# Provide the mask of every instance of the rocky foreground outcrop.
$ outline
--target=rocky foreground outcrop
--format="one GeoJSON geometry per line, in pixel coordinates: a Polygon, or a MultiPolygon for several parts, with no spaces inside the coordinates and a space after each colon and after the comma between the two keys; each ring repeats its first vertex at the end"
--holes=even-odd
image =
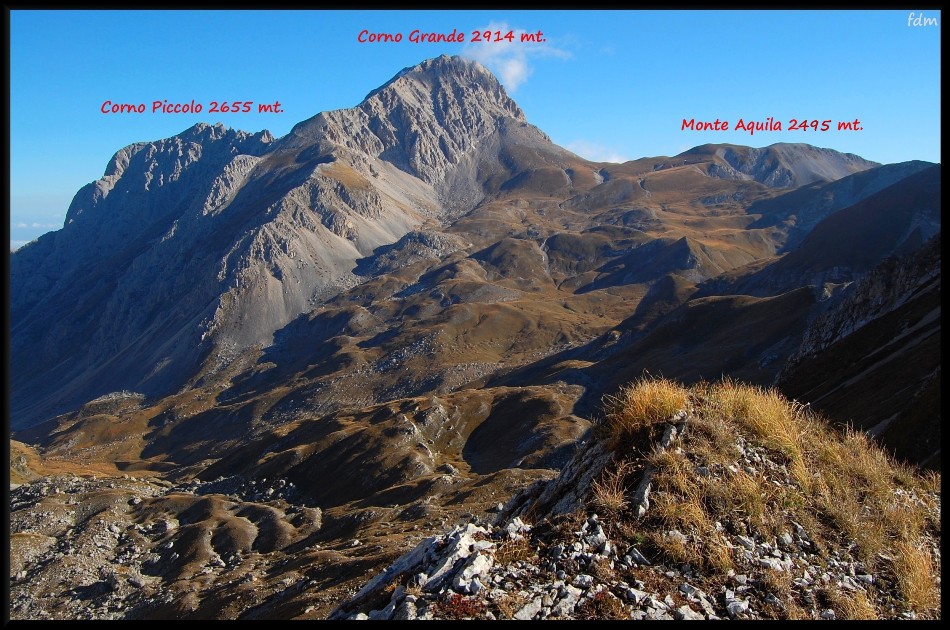
{"type": "MultiPolygon", "coordinates": [[[[782,444],[776,435],[755,434],[755,410],[744,417],[753,422],[738,431],[732,420],[712,421],[708,410],[735,393],[728,384],[699,402],[701,409],[683,411],[650,427],[654,445],[643,444],[638,458],[595,433],[556,479],[535,484],[508,503],[495,522],[473,522],[427,539],[375,577],[330,616],[342,619],[736,619],[939,618],[939,487],[893,465],[855,434],[816,438],[824,462],[804,472],[794,450],[808,460],[807,445],[782,444]],[[885,467],[880,480],[857,479],[873,472],[830,457],[846,442],[854,458],[870,458],[866,465],[885,467]],[[889,513],[842,515],[828,499],[845,503],[859,494],[868,499],[861,513],[882,509],[889,513]],[[857,495],[835,485],[834,473],[860,488],[857,495]],[[873,538],[891,527],[903,532],[890,540],[873,538]],[[809,515],[794,499],[818,508],[818,517],[809,515]],[[875,501],[866,496],[871,490],[882,493],[875,501]],[[901,519],[921,519],[910,527],[901,519]],[[816,493],[809,485],[825,486],[816,493]]],[[[743,391],[750,404],[768,404],[770,394],[743,391]]]]}

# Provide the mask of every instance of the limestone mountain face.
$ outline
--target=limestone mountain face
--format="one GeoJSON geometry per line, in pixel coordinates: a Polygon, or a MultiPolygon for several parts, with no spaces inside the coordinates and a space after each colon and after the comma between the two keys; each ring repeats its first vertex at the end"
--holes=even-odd
{"type": "MultiPolygon", "coordinates": [[[[443,184],[451,171],[483,140],[501,131],[506,124],[526,124],[524,114],[513,100],[509,98],[495,77],[479,64],[462,59],[442,56],[403,71],[383,86],[371,92],[358,107],[322,113],[297,125],[283,141],[283,148],[319,147],[322,152],[343,149],[365,159],[380,158],[432,186],[443,184]]],[[[538,132],[538,139],[546,139],[538,132]]]]}
{"type": "MultiPolygon", "coordinates": [[[[493,76],[476,63],[444,57],[405,70],[354,109],[323,113],[301,124],[277,143],[267,131],[255,135],[200,124],[171,139],[128,146],[113,157],[103,178],[81,189],[70,206],[63,230],[46,236],[13,257],[11,276],[12,352],[17,369],[13,404],[20,427],[110,391],[130,389],[156,395],[180,386],[207,361],[224,366],[246,348],[271,344],[273,332],[357,279],[351,274],[356,261],[397,240],[429,217],[438,217],[448,207],[466,210],[483,195],[472,175],[484,144],[498,146],[508,126],[526,127],[523,115],[493,76]]],[[[542,133],[528,130],[536,144],[549,144],[542,133]]]]}
{"type": "Polygon", "coordinates": [[[89,399],[88,393],[122,389],[156,377],[167,387],[170,383],[159,374],[164,368],[195,369],[196,321],[211,313],[216,292],[215,265],[219,252],[207,246],[215,241],[216,227],[203,211],[226,188],[242,180],[273,141],[267,132],[254,135],[226,130],[220,126],[197,125],[176,137],[153,143],[134,144],[118,152],[109,163],[103,178],[81,189],[71,203],[63,229],[46,235],[11,258],[11,358],[17,367],[12,378],[14,408],[25,411],[24,419],[89,399]],[[49,407],[48,391],[59,390],[60,401],[49,407]]]}
{"type": "Polygon", "coordinates": [[[816,318],[804,336],[800,348],[792,358],[793,360],[819,353],[873,321],[902,306],[923,288],[940,279],[940,238],[939,233],[922,248],[905,257],[889,257],[859,281],[836,293],[823,307],[823,313],[816,318]]]}

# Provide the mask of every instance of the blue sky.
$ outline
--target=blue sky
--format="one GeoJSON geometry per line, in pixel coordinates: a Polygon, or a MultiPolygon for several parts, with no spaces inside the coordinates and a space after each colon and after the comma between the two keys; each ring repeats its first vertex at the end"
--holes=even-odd
{"type": "Polygon", "coordinates": [[[339,11],[15,11],[11,11],[11,187],[10,220],[13,247],[61,226],[69,203],[78,188],[100,177],[113,153],[130,143],[169,137],[201,121],[252,131],[268,129],[278,137],[320,111],[353,106],[403,68],[442,54],[461,54],[481,61],[497,74],[531,121],[556,142],[589,159],[617,161],[678,153],[707,141],[763,146],[777,142],[804,142],[857,154],[884,163],[919,159],[940,161],[939,65],[940,11],[922,11],[938,25],[908,26],[909,10],[883,11],[339,11]],[[783,124],[782,132],[682,131],[682,120],[763,121],[770,116],[783,124]],[[787,131],[790,119],[861,120],[863,131],[787,131]],[[544,43],[470,43],[472,31],[543,32],[544,43]],[[413,30],[465,33],[466,43],[410,43],[408,37],[413,30]],[[151,114],[154,100],[204,103],[202,114],[151,114]],[[254,101],[254,113],[208,114],[212,100],[254,101]],[[99,110],[104,101],[147,104],[144,114],[106,115],[99,110]],[[359,43],[362,30],[403,35],[402,43],[359,43]],[[256,113],[256,104],[280,101],[283,113],[256,113]]]}

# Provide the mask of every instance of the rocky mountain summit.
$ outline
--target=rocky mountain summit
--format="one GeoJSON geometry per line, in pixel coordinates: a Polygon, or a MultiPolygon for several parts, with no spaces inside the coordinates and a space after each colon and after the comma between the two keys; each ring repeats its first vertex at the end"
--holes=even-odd
{"type": "Polygon", "coordinates": [[[753,148],[718,144],[619,164],[590,162],[556,145],[530,122],[492,74],[473,61],[444,56],[404,69],[353,108],[316,114],[281,138],[200,124],[171,138],[132,145],[115,153],[102,178],[77,192],[64,226],[11,255],[11,617],[68,619],[414,617],[718,618],[939,617],[939,518],[940,166],[921,162],[881,165],[832,150],[794,143],[753,148]],[[662,415],[646,419],[628,384],[668,393],[662,415]]]}
{"type": "MultiPolygon", "coordinates": [[[[371,92],[357,108],[322,113],[295,126],[282,142],[284,149],[303,147],[321,154],[330,154],[339,149],[355,154],[356,160],[367,165],[370,159],[381,159],[451,196],[454,191],[447,179],[480,149],[484,140],[504,134],[506,127],[528,127],[524,114],[493,75],[478,63],[443,55],[402,71],[387,83],[371,92]]],[[[549,142],[548,138],[536,130],[532,130],[538,143],[549,142]]]]}

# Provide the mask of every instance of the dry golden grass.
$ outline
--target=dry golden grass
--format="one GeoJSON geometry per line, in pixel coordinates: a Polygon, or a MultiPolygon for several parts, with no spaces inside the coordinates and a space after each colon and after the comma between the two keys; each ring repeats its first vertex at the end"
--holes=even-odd
{"type": "Polygon", "coordinates": [[[859,482],[866,493],[873,496],[875,500],[887,500],[893,492],[897,470],[895,465],[890,461],[883,451],[876,446],[868,435],[863,432],[848,429],[845,434],[840,447],[851,456],[844,459],[845,471],[851,479],[859,482]]]}
{"type": "Polygon", "coordinates": [[[695,480],[694,466],[683,452],[667,449],[656,449],[648,456],[648,461],[657,471],[653,478],[656,489],[684,494],[695,494],[698,490],[695,480]]]}
{"type": "MultiPolygon", "coordinates": [[[[926,491],[935,494],[940,494],[941,490],[941,475],[938,471],[929,470],[924,472],[920,481],[926,491]]],[[[898,471],[905,480],[908,477],[914,477],[907,467],[900,467],[898,471]]],[[[903,485],[912,485],[909,481],[903,485]]]]}
{"type": "Polygon", "coordinates": [[[692,445],[691,452],[695,454],[698,460],[704,461],[708,465],[712,464],[725,465],[735,462],[740,455],[736,442],[735,433],[729,425],[716,418],[711,418],[703,414],[690,418],[690,430],[702,436],[702,440],[696,440],[692,445]]]}
{"type": "Polygon", "coordinates": [[[671,559],[676,562],[689,564],[715,572],[724,572],[733,567],[732,554],[722,535],[715,530],[714,523],[703,507],[702,501],[699,497],[685,498],[665,492],[654,494],[653,510],[657,519],[663,524],[663,530],[676,529],[684,533],[692,534],[693,538],[688,544],[677,538],[665,536],[653,539],[653,543],[671,559]]]}
{"type": "Polygon", "coordinates": [[[652,451],[648,461],[656,470],[653,480],[655,491],[652,497],[652,517],[662,523],[663,530],[676,529],[684,533],[693,535],[693,539],[704,542],[685,544],[676,538],[662,537],[656,540],[657,546],[673,560],[716,570],[726,570],[731,567],[731,553],[715,530],[714,523],[705,507],[708,488],[704,481],[697,478],[693,465],[683,452],[668,449],[652,451]]]}
{"type": "Polygon", "coordinates": [[[917,496],[925,496],[928,491],[928,483],[908,469],[893,462],[863,434],[849,430],[840,435],[826,430],[814,432],[810,437],[810,447],[806,455],[810,468],[816,471],[816,476],[808,489],[811,502],[834,523],[839,532],[858,545],[857,552],[861,560],[874,561],[892,542],[914,538],[928,526],[928,515],[925,505],[908,495],[894,493],[897,488],[910,489],[917,496]]]}
{"type": "MultiPolygon", "coordinates": [[[[646,538],[668,561],[686,563],[711,572],[727,570],[735,561],[724,536],[714,523],[743,521],[766,539],[792,529],[791,520],[807,530],[815,552],[823,557],[832,549],[847,548],[875,574],[895,574],[901,601],[924,617],[940,617],[935,562],[922,538],[940,541],[940,473],[922,473],[894,461],[861,431],[833,429],[829,423],[803,405],[784,399],[778,391],[745,385],[730,380],[684,388],[668,381],[649,378],[636,382],[608,401],[606,435],[614,447],[633,437],[650,440],[624,453],[647,450],[658,435],[642,432],[691,404],[694,408],[685,433],[673,449],[650,451],[645,460],[655,469],[650,509],[636,528],[617,528],[646,538]],[[780,467],[754,464],[750,472],[739,454],[740,438],[780,467]],[[674,528],[688,535],[688,542],[664,533],[674,528]],[[893,566],[881,558],[894,557],[893,566]]],[[[829,601],[840,618],[869,619],[892,615],[881,597],[873,594],[829,601]]],[[[773,614],[791,619],[808,617],[793,594],[797,586],[775,584],[774,589],[785,607],[773,614]]],[[[616,489],[621,476],[616,470],[602,477],[599,501],[626,513],[616,489]]],[[[621,456],[615,465],[624,465],[621,456]]]]}
{"type": "Polygon", "coordinates": [[[731,551],[722,535],[718,533],[706,539],[706,542],[701,549],[701,553],[705,566],[709,567],[714,573],[717,572],[723,574],[734,568],[734,564],[731,551]]]}
{"type": "Polygon", "coordinates": [[[605,559],[599,559],[601,560],[596,560],[589,565],[588,571],[598,582],[605,583],[616,582],[618,578],[618,575],[615,569],[610,566],[610,561],[605,559]]]}
{"type": "Polygon", "coordinates": [[[626,479],[633,467],[629,461],[623,460],[605,470],[600,479],[596,480],[592,486],[592,502],[597,509],[602,510],[610,515],[618,515],[627,507],[629,503],[626,497],[626,479]]]}
{"type": "Polygon", "coordinates": [[[691,548],[679,538],[667,535],[664,531],[652,531],[649,535],[649,540],[650,544],[664,554],[668,560],[674,563],[691,563],[697,560],[699,557],[697,550],[691,548]]]}
{"type": "Polygon", "coordinates": [[[710,387],[710,400],[717,402],[718,409],[725,417],[734,419],[747,429],[766,446],[780,451],[792,461],[800,461],[802,456],[800,441],[802,434],[802,427],[795,420],[802,412],[801,407],[789,402],[776,390],[748,386],[727,379],[710,387]]]}
{"type": "Polygon", "coordinates": [[[653,508],[656,517],[660,520],[666,529],[674,528],[689,533],[704,534],[711,530],[712,524],[702,505],[699,501],[684,497],[680,497],[666,492],[657,492],[654,496],[653,508]]]}
{"type": "Polygon", "coordinates": [[[527,603],[524,597],[516,593],[507,593],[493,600],[493,603],[501,616],[501,619],[513,620],[516,613],[527,603]]]}
{"type": "Polygon", "coordinates": [[[877,620],[879,617],[876,609],[865,593],[860,591],[846,592],[824,587],[819,593],[822,599],[827,602],[836,614],[836,619],[849,620],[877,620]]]}
{"type": "Polygon", "coordinates": [[[495,553],[495,559],[498,564],[505,565],[530,559],[535,552],[530,542],[527,538],[512,540],[508,540],[500,544],[495,553]]]}
{"type": "Polygon", "coordinates": [[[777,619],[800,620],[810,618],[807,612],[798,604],[793,595],[793,576],[790,572],[767,569],[763,573],[761,577],[762,586],[765,591],[775,596],[782,604],[781,608],[775,606],[773,613],[777,619]]]}
{"type": "Polygon", "coordinates": [[[903,599],[915,610],[921,611],[933,608],[939,604],[939,594],[937,590],[932,559],[929,550],[925,547],[907,539],[896,543],[893,567],[903,599]]]}
{"type": "Polygon", "coordinates": [[[668,420],[678,412],[688,408],[689,394],[685,388],[668,380],[645,376],[631,385],[623,387],[616,396],[606,396],[607,422],[601,425],[607,432],[608,440],[615,446],[621,444],[624,440],[653,425],[668,420]]]}
{"type": "Polygon", "coordinates": [[[414,575],[409,584],[404,586],[406,595],[411,595],[417,598],[421,598],[423,595],[422,585],[416,582],[414,575]]]}
{"type": "Polygon", "coordinates": [[[734,474],[727,475],[722,486],[723,492],[732,499],[733,510],[744,516],[752,526],[764,533],[768,531],[767,524],[767,517],[769,513],[769,507],[766,501],[766,493],[768,489],[763,483],[761,479],[754,478],[745,471],[741,470],[734,474]]]}
{"type": "Polygon", "coordinates": [[[604,590],[599,592],[593,597],[584,601],[578,609],[578,618],[586,620],[609,619],[619,620],[624,619],[629,619],[629,612],[618,598],[607,590],[604,590]]]}
{"type": "Polygon", "coordinates": [[[854,620],[874,620],[878,619],[878,615],[874,606],[869,600],[865,593],[857,591],[850,597],[846,599],[840,610],[840,616],[845,619],[854,620]]]}

